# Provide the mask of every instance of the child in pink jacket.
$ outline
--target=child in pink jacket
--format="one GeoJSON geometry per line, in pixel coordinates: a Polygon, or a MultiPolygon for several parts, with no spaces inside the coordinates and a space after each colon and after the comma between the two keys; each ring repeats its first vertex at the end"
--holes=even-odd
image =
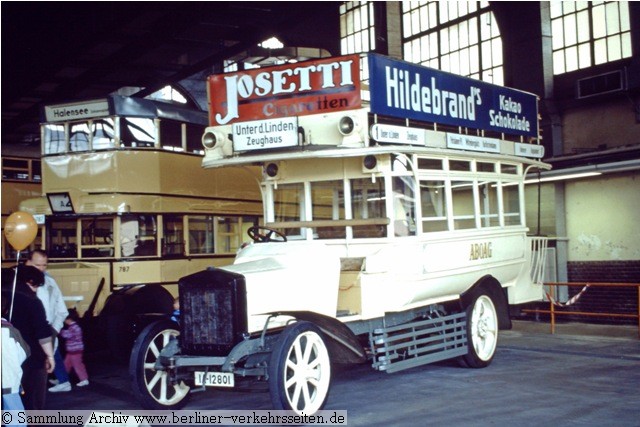
{"type": "Polygon", "coordinates": [[[83,354],[84,348],[82,330],[77,322],[79,318],[76,310],[70,310],[69,315],[64,322],[66,327],[60,331],[60,336],[65,339],[66,356],[63,362],[68,373],[73,369],[78,377],[80,381],[76,386],[81,387],[89,385],[87,370],[83,362],[83,354]]]}

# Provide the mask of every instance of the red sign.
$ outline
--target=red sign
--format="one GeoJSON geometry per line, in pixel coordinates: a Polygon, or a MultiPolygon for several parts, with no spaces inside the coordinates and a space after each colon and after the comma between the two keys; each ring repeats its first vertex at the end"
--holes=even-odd
{"type": "Polygon", "coordinates": [[[346,56],[301,62],[265,68],[213,75],[208,78],[209,110],[209,121],[212,126],[228,124],[239,121],[260,120],[323,113],[360,108],[361,104],[360,91],[360,59],[358,55],[346,56]]]}

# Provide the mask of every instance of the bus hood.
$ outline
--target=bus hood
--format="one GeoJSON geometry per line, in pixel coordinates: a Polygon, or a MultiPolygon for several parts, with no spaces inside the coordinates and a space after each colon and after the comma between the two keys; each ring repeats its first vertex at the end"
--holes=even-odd
{"type": "Polygon", "coordinates": [[[247,293],[247,308],[249,316],[259,314],[286,311],[310,311],[333,317],[336,317],[340,271],[340,257],[321,242],[288,242],[254,243],[244,248],[239,252],[233,265],[221,267],[225,270],[241,274],[245,277],[247,293]]]}

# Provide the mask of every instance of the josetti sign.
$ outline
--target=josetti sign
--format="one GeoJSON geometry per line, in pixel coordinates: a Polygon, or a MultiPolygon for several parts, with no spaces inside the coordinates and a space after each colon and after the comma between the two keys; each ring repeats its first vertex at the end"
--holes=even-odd
{"type": "Polygon", "coordinates": [[[350,55],[278,66],[210,76],[208,80],[209,108],[209,121],[212,126],[229,124],[234,122],[272,119],[283,117],[300,116],[361,108],[360,89],[360,59],[358,55],[350,55]]]}

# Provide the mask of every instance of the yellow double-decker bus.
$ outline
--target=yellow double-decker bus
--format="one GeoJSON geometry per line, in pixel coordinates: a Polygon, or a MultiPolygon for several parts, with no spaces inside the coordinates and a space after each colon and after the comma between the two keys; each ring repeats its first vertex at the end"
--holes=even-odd
{"type": "Polygon", "coordinates": [[[80,314],[87,318],[100,315],[92,326],[107,334],[109,345],[126,356],[134,332],[130,326],[149,314],[171,312],[179,278],[207,267],[230,263],[241,245],[248,228],[256,225],[263,212],[259,187],[260,169],[251,167],[228,169],[213,172],[203,170],[201,136],[207,124],[207,113],[155,100],[112,96],[107,98],[67,104],[45,106],[42,113],[42,197],[22,201],[19,209],[33,214],[40,224],[39,234],[32,247],[45,249],[49,256],[49,271],[59,284],[64,295],[75,302],[80,314]]]}

